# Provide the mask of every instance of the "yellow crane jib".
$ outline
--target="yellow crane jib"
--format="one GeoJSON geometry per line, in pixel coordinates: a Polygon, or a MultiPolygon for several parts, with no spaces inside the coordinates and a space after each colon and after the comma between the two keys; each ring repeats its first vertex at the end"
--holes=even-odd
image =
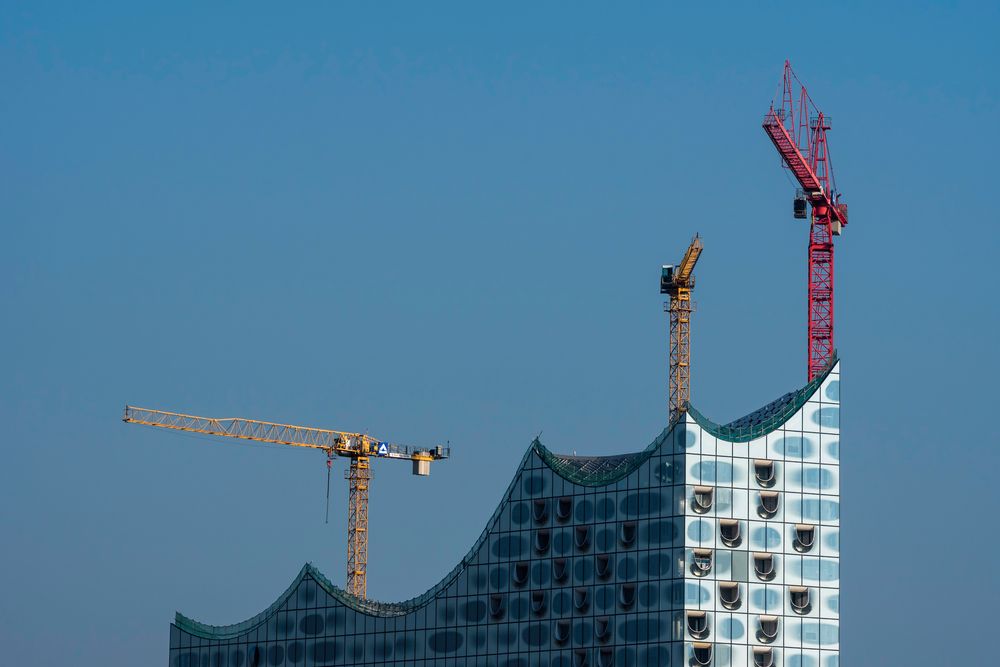
{"type": "Polygon", "coordinates": [[[124,422],[182,431],[261,442],[324,450],[327,455],[328,467],[333,455],[350,458],[350,466],[345,476],[349,484],[347,591],[358,597],[366,598],[368,499],[371,476],[370,460],[381,458],[412,461],[414,475],[428,476],[431,462],[450,458],[450,447],[417,448],[380,440],[363,433],[323,429],[241,418],[212,418],[126,405],[123,417],[124,422]]]}
{"type": "Polygon", "coordinates": [[[669,415],[669,419],[673,420],[686,410],[690,399],[690,319],[694,308],[690,298],[695,282],[693,271],[703,249],[703,245],[697,234],[691,242],[679,265],[662,265],[660,282],[660,293],[670,296],[668,307],[670,318],[669,415]]]}

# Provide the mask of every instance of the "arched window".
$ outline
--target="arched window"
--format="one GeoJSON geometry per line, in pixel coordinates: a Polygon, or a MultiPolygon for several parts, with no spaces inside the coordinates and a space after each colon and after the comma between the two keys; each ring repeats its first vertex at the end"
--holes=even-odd
{"type": "Polygon", "coordinates": [[[626,521],[621,524],[620,531],[620,540],[623,546],[628,547],[632,546],[635,541],[637,529],[637,525],[635,521],[626,521]]]}
{"type": "Polygon", "coordinates": [[[533,518],[536,523],[543,524],[548,520],[548,501],[544,499],[535,499],[533,502],[533,508],[532,510],[533,518]]]}
{"type": "Polygon", "coordinates": [[[708,549],[693,549],[691,571],[696,576],[704,576],[711,572],[712,564],[712,551],[708,549]]]}
{"type": "Polygon", "coordinates": [[[557,502],[556,515],[558,520],[562,522],[568,521],[572,515],[572,497],[560,497],[557,502]]]}
{"type": "Polygon", "coordinates": [[[550,543],[550,531],[546,529],[540,529],[535,534],[534,546],[537,553],[542,554],[546,553],[548,551],[550,543]]]}
{"type": "Polygon", "coordinates": [[[563,582],[567,577],[568,573],[567,558],[557,558],[553,560],[553,578],[558,582],[563,582]]]}
{"type": "Polygon", "coordinates": [[[755,477],[758,484],[763,487],[768,488],[774,485],[775,481],[775,472],[773,462],[765,459],[759,459],[754,461],[754,467],[755,477]]]}
{"type": "Polygon", "coordinates": [[[762,615],[758,617],[758,627],[757,638],[760,642],[769,644],[773,642],[777,637],[779,625],[779,618],[775,615],[762,615]]]}
{"type": "Polygon", "coordinates": [[[713,503],[714,491],[713,487],[707,486],[695,486],[693,495],[692,510],[699,514],[705,514],[711,510],[713,503]]]}
{"type": "Polygon", "coordinates": [[[774,517],[777,513],[779,505],[779,493],[774,491],[762,491],[759,495],[760,499],[758,509],[758,513],[762,518],[769,519],[774,517]]]}
{"type": "Polygon", "coordinates": [[[595,637],[600,641],[605,641],[611,638],[611,633],[610,618],[606,616],[602,617],[595,618],[595,637]]]}
{"type": "Polygon", "coordinates": [[[739,584],[736,582],[721,582],[719,585],[719,594],[721,603],[726,609],[733,610],[738,609],[741,605],[741,593],[739,584]]]}
{"type": "Polygon", "coordinates": [[[767,647],[753,647],[753,663],[755,667],[770,667],[774,664],[773,657],[773,652],[771,648],[767,647]]]}
{"type": "Polygon", "coordinates": [[[504,607],[504,596],[501,594],[491,594],[490,597],[489,604],[490,614],[495,618],[503,617],[504,607]]]}
{"type": "Polygon", "coordinates": [[[686,611],[687,621],[687,629],[690,636],[695,639],[705,639],[709,634],[709,620],[706,612],[702,611],[686,611]]]}
{"type": "Polygon", "coordinates": [[[811,610],[811,602],[809,589],[807,587],[795,586],[791,586],[789,589],[790,605],[797,614],[803,615],[808,614],[811,610]]]}
{"type": "Polygon", "coordinates": [[[525,561],[521,561],[516,563],[513,569],[513,581],[515,585],[520,586],[524,585],[528,581],[529,571],[529,563],[525,561]]]}
{"type": "Polygon", "coordinates": [[[693,658],[696,665],[700,665],[704,667],[711,665],[712,661],[713,645],[709,643],[696,642],[692,644],[693,654],[693,658]]]}
{"type": "Polygon", "coordinates": [[[620,586],[619,593],[619,604],[624,609],[629,609],[634,605],[636,596],[636,585],[633,583],[625,583],[620,586]]]}
{"type": "Polygon", "coordinates": [[[720,535],[720,539],[726,546],[735,547],[739,545],[741,541],[740,521],[733,519],[722,519],[719,521],[720,535]]]}
{"type": "Polygon", "coordinates": [[[795,529],[795,538],[793,542],[793,546],[796,551],[804,553],[811,550],[815,541],[815,526],[807,524],[796,524],[795,529]]]}
{"type": "Polygon", "coordinates": [[[598,554],[596,557],[596,566],[595,568],[597,577],[601,579],[606,579],[610,577],[613,571],[611,555],[609,554],[598,554]]]}
{"type": "Polygon", "coordinates": [[[569,620],[557,620],[555,627],[554,634],[555,639],[558,644],[565,644],[570,639],[571,631],[571,625],[569,620]]]}
{"type": "Polygon", "coordinates": [[[774,578],[775,574],[775,566],[773,554],[765,552],[754,552],[753,557],[755,573],[760,580],[768,581],[774,578]]]}

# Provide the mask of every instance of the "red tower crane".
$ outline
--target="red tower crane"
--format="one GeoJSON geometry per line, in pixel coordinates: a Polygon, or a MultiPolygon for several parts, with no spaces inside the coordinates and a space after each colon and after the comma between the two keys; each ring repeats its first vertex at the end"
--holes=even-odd
{"type": "Polygon", "coordinates": [[[834,254],[833,237],[839,235],[848,221],[847,205],[841,202],[834,177],[826,133],[831,128],[830,119],[814,103],[786,60],[784,70],[780,103],[773,100],[763,122],[763,129],[778,150],[784,167],[791,171],[800,186],[793,205],[794,218],[807,218],[806,204],[811,208],[808,254],[808,337],[807,358],[808,379],[812,379],[826,368],[834,353],[834,254]]]}

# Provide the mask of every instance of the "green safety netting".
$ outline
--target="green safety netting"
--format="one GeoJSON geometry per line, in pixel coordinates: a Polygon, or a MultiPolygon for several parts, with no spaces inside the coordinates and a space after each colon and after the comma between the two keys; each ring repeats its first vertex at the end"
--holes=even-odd
{"type": "Polygon", "coordinates": [[[692,406],[688,408],[688,413],[701,428],[720,439],[735,443],[747,442],[766,435],[780,427],[800,409],[818,389],[837,363],[838,358],[835,352],[825,370],[802,388],[788,393],[757,410],[728,424],[720,425],[707,418],[692,406]]]}
{"type": "MultiPolygon", "coordinates": [[[[838,360],[836,352],[825,370],[802,388],[788,393],[747,415],[724,425],[717,424],[704,416],[694,406],[689,406],[687,412],[701,428],[720,439],[735,443],[748,442],[772,432],[789,420],[816,391],[832,370],[838,360]]],[[[652,456],[669,437],[676,424],[675,419],[645,450],[631,454],[597,457],[560,455],[552,453],[536,439],[533,446],[541,459],[551,468],[566,480],[585,486],[603,486],[623,479],[652,456]]]]}

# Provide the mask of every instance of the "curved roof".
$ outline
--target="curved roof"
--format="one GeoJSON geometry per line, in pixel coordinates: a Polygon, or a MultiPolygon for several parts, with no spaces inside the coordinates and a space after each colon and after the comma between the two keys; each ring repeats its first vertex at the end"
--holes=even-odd
{"type": "Polygon", "coordinates": [[[800,389],[788,393],[745,416],[722,426],[708,419],[692,406],[688,408],[688,413],[701,428],[720,439],[735,443],[749,442],[754,439],[764,436],[782,426],[803,406],[822,384],[837,363],[838,358],[835,352],[825,370],[800,389]]]}
{"type": "MultiPolygon", "coordinates": [[[[701,428],[720,439],[736,443],[748,442],[772,432],[789,420],[816,391],[832,370],[838,360],[835,354],[825,371],[801,388],[787,393],[775,400],[747,415],[723,425],[713,422],[691,405],[687,412],[701,428]]],[[[552,453],[536,439],[532,445],[543,461],[564,479],[585,486],[603,486],[624,478],[648,459],[668,437],[677,422],[673,420],[664,431],[644,450],[629,454],[599,457],[561,455],[552,453]]]]}
{"type": "MultiPolygon", "coordinates": [[[[285,603],[304,579],[311,578],[328,594],[349,608],[368,615],[388,617],[404,615],[426,604],[449,585],[471,561],[488,536],[504,505],[500,502],[480,536],[466,555],[441,581],[423,594],[403,602],[389,603],[359,598],[334,585],[310,563],[306,563],[286,591],[264,611],[241,623],[223,626],[207,625],[176,612],[175,623],[179,628],[196,636],[211,639],[228,639],[244,633],[263,623],[285,603]]],[[[568,481],[585,486],[604,486],[624,478],[648,460],[668,438],[678,422],[675,418],[645,450],[635,453],[600,457],[559,455],[551,452],[536,438],[526,452],[517,470],[523,469],[528,458],[534,453],[554,471],[568,481]]],[[[829,374],[838,360],[835,354],[826,370],[800,389],[788,393],[747,415],[723,425],[712,422],[690,405],[687,412],[701,428],[721,439],[733,442],[747,442],[780,428],[812,396],[829,374]]],[[[516,473],[503,497],[509,497],[518,477],[516,473]]]]}

